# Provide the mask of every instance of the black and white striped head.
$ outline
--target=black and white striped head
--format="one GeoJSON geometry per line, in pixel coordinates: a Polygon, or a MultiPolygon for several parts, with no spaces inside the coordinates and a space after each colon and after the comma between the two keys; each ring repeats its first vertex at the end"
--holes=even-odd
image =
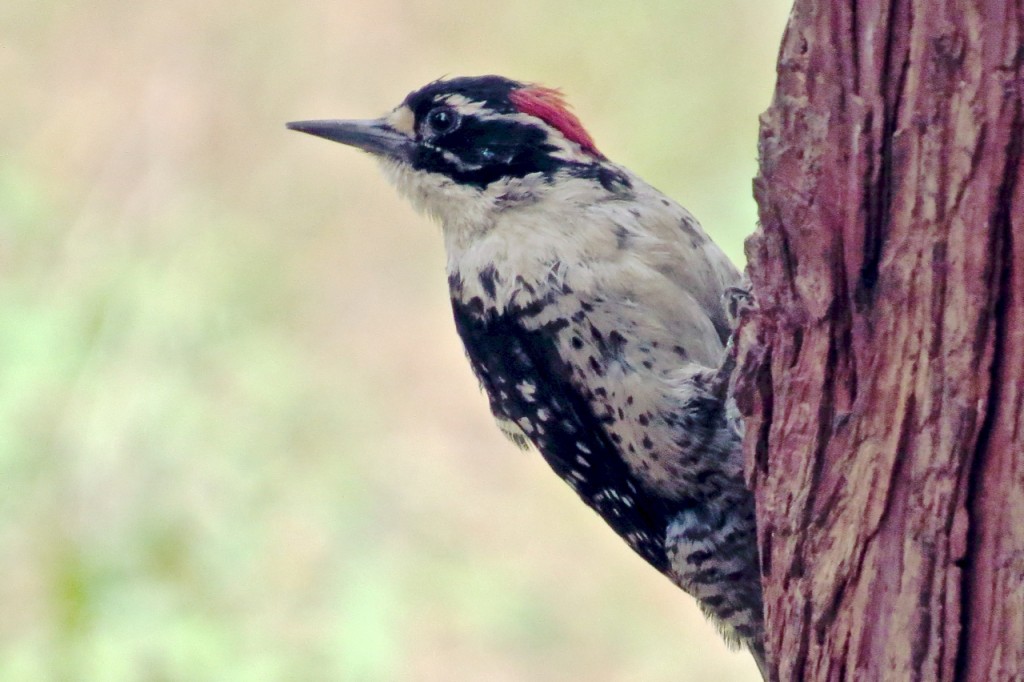
{"type": "Polygon", "coordinates": [[[437,80],[409,94],[399,106],[382,118],[371,120],[326,120],[289,123],[287,127],[362,149],[378,157],[402,192],[420,207],[443,218],[446,211],[438,203],[487,195],[499,196],[510,186],[549,182],[562,171],[581,177],[605,159],[575,115],[570,112],[559,91],[492,75],[437,80]]]}

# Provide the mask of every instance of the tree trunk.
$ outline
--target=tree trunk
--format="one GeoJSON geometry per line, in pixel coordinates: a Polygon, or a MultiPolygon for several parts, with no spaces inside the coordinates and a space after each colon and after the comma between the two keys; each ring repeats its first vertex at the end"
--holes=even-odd
{"type": "Polygon", "coordinates": [[[746,423],[748,474],[756,491],[771,670],[777,680],[1024,680],[1024,104],[1024,0],[797,0],[781,49],[775,98],[761,123],[759,176],[755,183],[762,227],[747,241],[748,270],[759,307],[742,322],[737,392],[746,423]]]}

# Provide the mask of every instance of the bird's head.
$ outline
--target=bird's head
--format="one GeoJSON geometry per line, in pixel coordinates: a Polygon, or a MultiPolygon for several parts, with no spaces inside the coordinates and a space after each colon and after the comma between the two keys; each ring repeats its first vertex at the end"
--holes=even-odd
{"type": "Polygon", "coordinates": [[[559,176],[595,177],[595,169],[605,160],[576,116],[568,108],[559,91],[494,75],[437,80],[409,94],[401,104],[382,118],[370,120],[319,120],[288,123],[289,128],[362,149],[377,157],[397,186],[417,207],[440,218],[443,223],[483,220],[490,210],[507,210],[516,204],[530,202],[559,176]]]}

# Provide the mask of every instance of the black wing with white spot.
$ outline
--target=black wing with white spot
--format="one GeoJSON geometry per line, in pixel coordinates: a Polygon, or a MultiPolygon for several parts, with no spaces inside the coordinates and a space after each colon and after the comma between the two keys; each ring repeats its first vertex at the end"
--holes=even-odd
{"type": "Polygon", "coordinates": [[[679,504],[657,498],[643,490],[603,428],[601,421],[570,382],[571,370],[557,352],[556,334],[566,323],[554,322],[536,329],[527,329],[522,322],[533,311],[522,311],[500,314],[485,310],[477,298],[471,306],[453,299],[455,322],[474,370],[489,397],[491,409],[499,419],[511,421],[521,428],[556,473],[626,541],[637,552],[661,572],[668,570],[664,539],[669,518],[679,510],[679,504]]]}

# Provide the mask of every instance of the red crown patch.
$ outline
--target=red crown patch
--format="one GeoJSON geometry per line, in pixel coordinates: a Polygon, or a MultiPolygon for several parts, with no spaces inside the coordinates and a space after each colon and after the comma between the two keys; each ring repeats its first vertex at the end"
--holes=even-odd
{"type": "Polygon", "coordinates": [[[576,143],[585,151],[599,158],[604,158],[597,148],[593,140],[577,117],[570,110],[560,90],[534,85],[511,91],[509,98],[513,105],[522,113],[535,116],[560,131],[567,139],[576,143]]]}

